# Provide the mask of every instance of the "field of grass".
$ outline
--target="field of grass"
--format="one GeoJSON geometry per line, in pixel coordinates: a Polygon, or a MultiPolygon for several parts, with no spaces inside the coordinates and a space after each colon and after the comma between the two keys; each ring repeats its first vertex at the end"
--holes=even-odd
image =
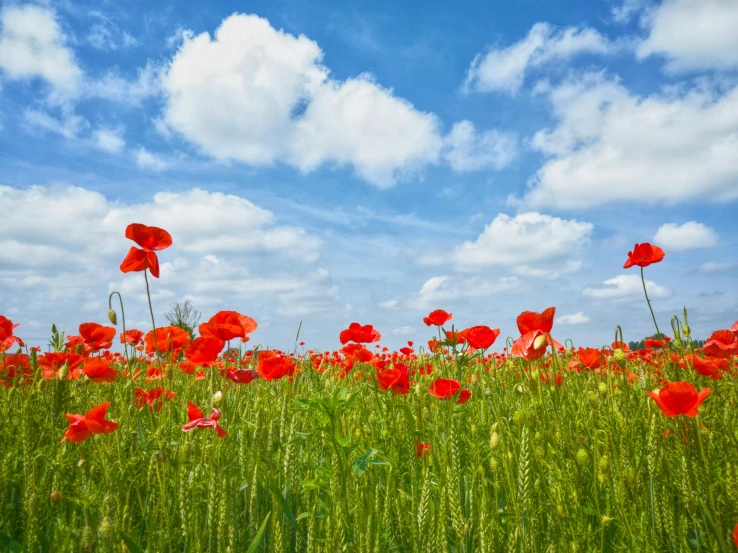
{"type": "Polygon", "coordinates": [[[192,340],[170,327],[130,338],[128,356],[108,352],[116,328],[82,324],[79,337],[53,336],[53,353],[11,353],[18,341],[11,322],[0,316],[0,384],[0,533],[0,551],[288,552],[445,552],[734,551],[733,533],[738,517],[737,327],[716,333],[699,352],[692,348],[685,321],[674,320],[672,339],[632,353],[620,342],[605,350],[562,348],[550,337],[554,311],[522,314],[518,321],[522,336],[503,354],[488,354],[485,347],[498,336],[485,326],[447,334],[430,314],[429,331],[438,331],[439,342],[389,353],[371,347],[380,337],[371,326],[353,325],[340,336],[347,345],[339,352],[294,354],[226,348],[227,340],[245,337],[256,322],[232,312],[219,313],[199,328],[202,337],[192,340]]]}

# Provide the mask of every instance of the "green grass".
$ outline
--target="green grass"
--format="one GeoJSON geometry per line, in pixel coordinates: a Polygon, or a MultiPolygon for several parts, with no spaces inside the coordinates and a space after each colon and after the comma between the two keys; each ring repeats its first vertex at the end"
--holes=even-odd
{"type": "MultiPolygon", "coordinates": [[[[538,362],[511,361],[506,365],[462,368],[473,397],[463,406],[435,399],[426,392],[434,377],[458,377],[459,369],[435,358],[433,375],[416,375],[408,396],[377,391],[372,366],[357,364],[344,380],[329,372],[316,373],[305,360],[292,382],[257,380],[247,385],[233,385],[214,371],[201,381],[172,368],[167,379],[146,383],[120,379],[111,384],[95,384],[83,377],[76,381],[38,380],[33,386],[0,387],[0,551],[244,552],[248,549],[263,552],[445,552],[734,551],[730,534],[738,518],[738,392],[734,375],[715,382],[683,370],[679,378],[714,389],[696,419],[667,419],[644,391],[658,386],[651,367],[631,363],[627,369],[644,377],[627,387],[617,373],[567,372],[560,388],[528,379],[531,370],[553,371],[538,362]],[[120,423],[119,430],[78,443],[59,443],[68,425],[63,413],[82,413],[105,401],[112,401],[106,418],[120,423]],[[182,433],[188,399],[208,412],[214,391],[223,391],[221,424],[229,434],[220,440],[210,428],[182,433]],[[156,413],[136,408],[132,388],[162,386],[179,394],[156,413]],[[416,457],[415,442],[431,443],[430,456],[416,457]]],[[[568,359],[560,357],[557,365],[567,367],[568,359]]]]}

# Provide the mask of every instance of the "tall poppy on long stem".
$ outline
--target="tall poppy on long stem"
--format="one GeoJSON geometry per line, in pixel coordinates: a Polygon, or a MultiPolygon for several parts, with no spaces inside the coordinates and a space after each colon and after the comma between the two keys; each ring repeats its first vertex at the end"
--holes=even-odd
{"type": "Polygon", "coordinates": [[[145,279],[148,300],[154,334],[155,347],[158,355],[158,345],[156,335],[156,329],[147,274],[149,270],[155,278],[159,278],[159,269],[158,258],[155,252],[170,247],[173,243],[171,235],[165,230],[160,228],[132,222],[126,229],[125,236],[138,244],[141,248],[132,247],[120,267],[123,273],[143,271],[145,279]]]}
{"type": "Polygon", "coordinates": [[[643,269],[647,266],[662,261],[665,255],[664,251],[660,247],[652,245],[648,243],[635,244],[633,251],[628,251],[628,258],[623,268],[629,268],[635,265],[640,267],[640,273],[645,297],[658,335],[661,335],[650,300],[647,293],[646,283],[643,269]]]}

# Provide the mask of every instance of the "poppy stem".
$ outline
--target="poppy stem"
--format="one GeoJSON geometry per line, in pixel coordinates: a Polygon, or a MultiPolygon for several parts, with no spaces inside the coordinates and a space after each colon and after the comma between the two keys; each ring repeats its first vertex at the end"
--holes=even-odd
{"type": "Polygon", "coordinates": [[[109,296],[109,309],[112,310],[112,297],[117,294],[119,299],[121,310],[122,318],[121,316],[122,322],[123,337],[124,353],[128,363],[127,344],[126,340],[125,317],[124,308],[123,306],[122,297],[119,292],[113,291],[109,296]]]}
{"type": "Polygon", "coordinates": [[[651,304],[650,300],[647,293],[646,284],[644,274],[643,267],[640,267],[641,276],[643,287],[644,292],[647,303],[658,335],[660,340],[661,335],[651,304]]]}
{"type": "Polygon", "coordinates": [[[144,274],[146,286],[149,308],[152,321],[153,332],[153,336],[156,354],[159,366],[160,373],[162,372],[161,359],[159,353],[158,343],[156,329],[152,304],[151,299],[149,284],[147,274],[148,272],[146,267],[144,267],[144,274]]]}

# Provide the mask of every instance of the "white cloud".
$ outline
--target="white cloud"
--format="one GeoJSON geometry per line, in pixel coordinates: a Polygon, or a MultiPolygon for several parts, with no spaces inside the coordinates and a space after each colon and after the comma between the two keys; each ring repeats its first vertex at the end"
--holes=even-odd
{"type": "Polygon", "coordinates": [[[614,20],[618,23],[628,23],[635,15],[639,14],[644,7],[648,4],[650,0],[623,0],[622,4],[614,6],[611,11],[614,20]]]}
{"type": "Polygon", "coordinates": [[[61,115],[58,119],[45,111],[34,109],[28,109],[23,112],[22,116],[22,120],[24,124],[32,129],[36,129],[47,132],[55,133],[69,139],[73,139],[88,128],[89,124],[87,120],[75,114],[71,108],[65,106],[61,108],[61,115]]]}
{"type": "Polygon", "coordinates": [[[133,157],[138,167],[145,169],[156,171],[162,171],[168,169],[172,164],[159,154],[149,152],[145,147],[140,147],[133,152],[133,157]]]}
{"type": "Polygon", "coordinates": [[[556,318],[557,323],[564,325],[580,325],[589,323],[591,319],[582,312],[581,311],[571,315],[566,315],[560,316],[556,318]]]}
{"type": "Polygon", "coordinates": [[[738,266],[738,262],[706,262],[700,266],[699,272],[704,274],[710,273],[721,272],[730,270],[738,266]]]}
{"type": "MultiPolygon", "coordinates": [[[[584,288],[583,294],[590,297],[600,299],[626,301],[637,300],[644,297],[643,290],[643,285],[641,279],[638,275],[628,274],[624,274],[602,282],[603,286],[596,288],[584,288]]],[[[668,289],[659,285],[652,281],[646,279],[646,287],[650,299],[669,298],[672,292],[668,289]]]]}
{"type": "Polygon", "coordinates": [[[381,309],[390,310],[394,310],[399,308],[399,304],[398,300],[393,299],[378,303],[378,307],[381,309]]]}
{"type": "Polygon", "coordinates": [[[92,137],[93,145],[100,150],[110,153],[121,153],[125,147],[125,141],[122,137],[124,130],[122,127],[112,129],[101,127],[92,132],[92,137]]]}
{"type": "Polygon", "coordinates": [[[100,12],[90,12],[89,15],[97,19],[97,23],[93,24],[90,28],[86,38],[89,43],[96,49],[108,52],[132,47],[138,45],[139,41],[129,33],[118,26],[113,19],[100,12]]]}
{"type": "Polygon", "coordinates": [[[281,161],[308,172],[323,164],[351,165],[360,177],[380,187],[390,186],[400,179],[438,161],[442,146],[438,120],[433,114],[423,113],[364,75],[343,81],[329,79],[329,69],[322,65],[323,53],[316,43],[303,35],[297,37],[273,28],[267,20],[251,15],[234,14],[223,21],[212,38],[209,34],[182,34],[182,44],[163,75],[162,83],[166,101],[164,119],[169,128],[178,132],[208,155],[221,160],[236,160],[255,165],[266,165],[281,161]]]}
{"type": "Polygon", "coordinates": [[[39,77],[47,81],[53,88],[55,93],[60,99],[76,93],[83,76],[82,71],[77,64],[72,50],[67,47],[67,38],[60,26],[52,10],[30,4],[22,6],[7,5],[0,12],[0,21],[2,28],[0,35],[0,67],[10,79],[26,79],[39,77]]]}
{"type": "Polygon", "coordinates": [[[554,276],[578,269],[580,265],[575,258],[584,244],[588,241],[594,227],[591,223],[578,221],[574,219],[568,220],[535,212],[527,212],[512,217],[505,214],[499,214],[474,241],[467,241],[454,249],[450,254],[446,252],[421,256],[418,261],[423,264],[440,264],[451,261],[458,270],[479,270],[495,267],[507,267],[522,275],[533,276],[554,276]]]}
{"type": "Polygon", "coordinates": [[[679,251],[712,247],[718,245],[718,237],[715,231],[711,228],[701,223],[691,221],[680,225],[669,223],[661,226],[654,237],[654,242],[666,250],[679,251]]]}
{"type": "Polygon", "coordinates": [[[644,22],[648,29],[648,37],[638,46],[637,53],[639,59],[654,55],[663,55],[668,61],[666,69],[671,72],[678,72],[694,70],[730,70],[738,68],[738,3],[734,0],[665,0],[646,16],[644,22]]]}
{"type": "Polygon", "coordinates": [[[722,95],[708,87],[658,93],[645,97],[636,96],[615,81],[606,79],[602,74],[588,74],[549,90],[558,126],[536,132],[531,145],[550,157],[531,179],[522,203],[529,206],[567,209],[591,207],[614,201],[631,201],[673,204],[691,199],[728,200],[738,197],[738,166],[734,162],[738,155],[738,86],[722,95]]]}
{"type": "Polygon", "coordinates": [[[517,138],[514,134],[501,132],[496,130],[489,130],[481,133],[477,133],[472,122],[465,120],[456,123],[446,137],[444,155],[453,170],[459,172],[474,171],[489,168],[500,169],[510,164],[517,155],[517,138]]]}
{"type": "Polygon", "coordinates": [[[594,29],[587,27],[578,28],[574,27],[558,28],[544,22],[534,24],[525,38],[508,47],[493,49],[484,54],[478,54],[470,64],[463,90],[480,92],[503,91],[513,94],[519,90],[523,83],[527,72],[549,62],[568,59],[583,53],[606,54],[613,50],[614,46],[607,39],[594,29]]]}
{"type": "Polygon", "coordinates": [[[145,66],[137,70],[135,79],[128,79],[111,70],[101,77],[94,79],[88,79],[84,88],[84,93],[87,97],[100,98],[124,104],[137,105],[144,99],[159,95],[162,86],[160,82],[162,68],[149,61],[145,66]]]}
{"type": "Polygon", "coordinates": [[[508,277],[496,279],[490,279],[478,277],[456,276],[443,276],[431,277],[422,286],[420,291],[409,298],[405,303],[408,308],[417,310],[434,309],[442,305],[448,306],[451,302],[489,296],[505,292],[521,290],[521,285],[517,277],[508,277]]]}
{"type": "Polygon", "coordinates": [[[393,330],[393,334],[402,336],[405,335],[412,334],[415,330],[411,327],[407,326],[403,326],[393,330]]]}

